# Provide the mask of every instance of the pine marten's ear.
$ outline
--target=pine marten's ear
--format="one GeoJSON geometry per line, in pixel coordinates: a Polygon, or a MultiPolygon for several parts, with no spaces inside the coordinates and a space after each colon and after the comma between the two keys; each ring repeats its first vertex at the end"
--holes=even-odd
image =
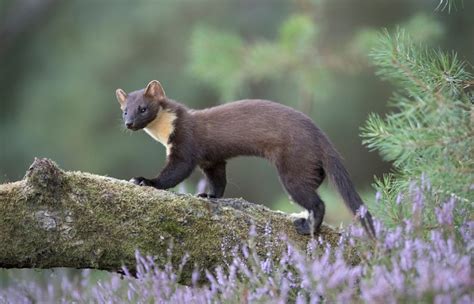
{"type": "Polygon", "coordinates": [[[116,96],[122,110],[125,108],[126,104],[127,94],[121,89],[117,89],[116,92],[116,96]]]}
{"type": "Polygon", "coordinates": [[[155,80],[151,80],[153,81],[150,81],[145,90],[145,91],[144,95],[151,98],[155,100],[161,100],[165,99],[166,96],[164,90],[159,81],[155,80]]]}

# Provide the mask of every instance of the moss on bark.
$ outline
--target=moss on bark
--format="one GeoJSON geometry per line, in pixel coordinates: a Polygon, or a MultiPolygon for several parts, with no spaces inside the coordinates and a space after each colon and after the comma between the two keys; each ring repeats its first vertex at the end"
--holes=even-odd
{"type": "MultiPolygon", "coordinates": [[[[229,249],[247,239],[250,227],[253,223],[257,228],[256,249],[263,252],[265,242],[271,237],[276,255],[286,246],[279,237],[284,234],[291,241],[304,249],[309,238],[297,234],[292,225],[293,218],[289,215],[238,199],[207,200],[190,195],[182,195],[146,187],[140,187],[121,180],[79,172],[64,172],[53,162],[47,159],[36,159],[28,170],[24,179],[18,182],[0,185],[0,245],[0,268],[47,268],[58,267],[91,268],[113,271],[118,271],[124,265],[134,268],[135,262],[135,253],[137,249],[143,254],[156,256],[158,262],[165,262],[167,249],[172,241],[174,262],[178,263],[184,252],[189,254],[189,266],[184,271],[184,276],[189,278],[192,266],[197,265],[203,269],[211,269],[223,262],[222,243],[229,249]],[[267,223],[271,223],[272,231],[270,236],[263,237],[263,230],[267,223]]],[[[340,235],[329,226],[323,226],[320,237],[335,246],[340,235]]],[[[348,257],[354,264],[359,261],[356,252],[348,252],[348,257]]]]}

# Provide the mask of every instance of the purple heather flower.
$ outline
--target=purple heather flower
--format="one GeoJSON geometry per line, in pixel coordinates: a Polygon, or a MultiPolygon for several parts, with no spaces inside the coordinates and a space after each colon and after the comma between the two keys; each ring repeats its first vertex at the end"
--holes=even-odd
{"type": "Polygon", "coordinates": [[[367,207],[365,205],[361,205],[363,206],[360,206],[359,210],[359,214],[361,218],[365,218],[365,216],[367,212],[367,207]]]}
{"type": "Polygon", "coordinates": [[[386,234],[384,242],[384,245],[386,249],[391,249],[397,246],[399,243],[401,239],[402,229],[401,227],[396,227],[394,231],[391,231],[386,234]]]}
{"type": "Polygon", "coordinates": [[[379,203],[382,197],[382,193],[379,191],[377,191],[375,197],[375,202],[378,203],[379,203]]]}
{"type": "Polygon", "coordinates": [[[403,192],[402,194],[401,192],[397,194],[396,200],[396,204],[399,205],[400,205],[401,201],[402,203],[403,197],[403,192]]]}
{"type": "Polygon", "coordinates": [[[261,262],[261,267],[262,271],[266,274],[270,274],[270,273],[272,270],[273,266],[271,258],[266,258],[265,260],[261,262]]]}
{"type": "Polygon", "coordinates": [[[413,204],[412,211],[414,214],[418,214],[421,213],[424,206],[424,195],[422,191],[419,187],[415,186],[412,189],[411,196],[412,194],[412,200],[413,204]]]}
{"type": "Polygon", "coordinates": [[[249,237],[251,238],[255,238],[257,235],[256,227],[253,223],[250,227],[249,233],[249,237]]]}
{"type": "Polygon", "coordinates": [[[350,230],[351,237],[357,238],[361,238],[365,235],[364,232],[363,228],[358,226],[352,226],[351,225],[350,230]]]}
{"type": "Polygon", "coordinates": [[[450,199],[439,208],[435,208],[435,212],[438,222],[442,225],[452,225],[453,223],[453,212],[456,200],[453,195],[450,199]]]}
{"type": "MultiPolygon", "coordinates": [[[[435,296],[434,301],[435,304],[448,304],[452,303],[451,296],[448,294],[439,294],[435,296]]],[[[469,303],[471,303],[470,301],[469,303]]]]}
{"type": "Polygon", "coordinates": [[[474,226],[474,221],[466,221],[460,228],[460,232],[464,242],[465,242],[467,247],[467,251],[472,251],[474,248],[474,240],[473,236],[474,226]]]}
{"type": "Polygon", "coordinates": [[[197,286],[197,284],[199,280],[200,276],[200,272],[196,269],[195,269],[192,274],[192,284],[193,286],[197,286]]]}

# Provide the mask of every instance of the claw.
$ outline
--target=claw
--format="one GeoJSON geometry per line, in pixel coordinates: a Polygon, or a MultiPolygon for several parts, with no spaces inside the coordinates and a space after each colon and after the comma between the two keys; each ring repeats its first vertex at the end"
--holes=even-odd
{"type": "Polygon", "coordinates": [[[218,197],[214,196],[216,195],[204,193],[200,193],[196,195],[199,197],[204,198],[214,199],[218,197]]]}

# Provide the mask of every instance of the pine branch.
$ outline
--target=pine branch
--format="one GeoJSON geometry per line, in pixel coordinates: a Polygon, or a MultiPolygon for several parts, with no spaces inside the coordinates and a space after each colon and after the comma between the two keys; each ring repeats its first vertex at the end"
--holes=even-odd
{"type": "Polygon", "coordinates": [[[382,78],[392,81],[399,88],[391,100],[391,105],[396,108],[397,112],[387,114],[384,118],[374,114],[370,116],[362,131],[364,142],[371,150],[378,150],[386,160],[393,161],[396,171],[377,183],[376,187],[381,193],[384,204],[377,207],[380,212],[376,212],[380,217],[388,219],[387,223],[402,224],[404,218],[413,216],[411,209],[404,205],[398,198],[399,193],[408,193],[420,176],[429,182],[424,192],[430,195],[430,205],[425,210],[422,222],[429,228],[436,222],[435,209],[450,196],[462,197],[456,208],[465,212],[473,208],[470,204],[474,199],[470,186],[474,177],[474,162],[472,158],[474,151],[474,133],[472,127],[472,102],[465,89],[466,84],[472,83],[472,75],[467,69],[468,64],[459,60],[455,53],[444,53],[440,51],[432,51],[413,43],[409,36],[400,30],[392,36],[386,32],[380,37],[381,41],[371,55],[378,69],[378,73],[382,78]]]}
{"type": "MultiPolygon", "coordinates": [[[[454,9],[457,9],[457,0],[439,0],[439,2],[435,10],[445,11],[447,8],[448,12],[450,12],[454,9]]],[[[459,1],[461,6],[463,6],[463,0],[462,0],[460,1],[459,1]]]]}

